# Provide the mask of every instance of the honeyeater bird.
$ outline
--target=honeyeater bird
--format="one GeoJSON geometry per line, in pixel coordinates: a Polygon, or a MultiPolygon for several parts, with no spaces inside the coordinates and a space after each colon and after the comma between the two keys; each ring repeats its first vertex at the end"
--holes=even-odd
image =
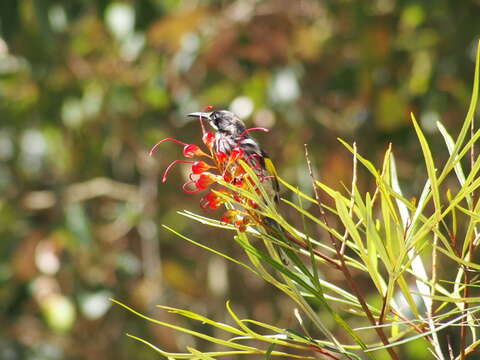
{"type": "Polygon", "coordinates": [[[243,122],[237,115],[230,111],[226,110],[218,110],[210,112],[193,112],[187,116],[206,119],[215,132],[215,136],[214,147],[215,151],[221,151],[228,156],[233,149],[237,147],[244,151],[243,160],[250,164],[250,166],[256,170],[257,174],[262,181],[263,186],[276,204],[279,200],[279,185],[276,170],[270,158],[257,141],[249,135],[243,122]]]}
{"type": "MultiPolygon", "coordinates": [[[[276,205],[279,201],[279,183],[277,177],[277,172],[271,159],[256,140],[250,136],[242,120],[235,114],[227,110],[219,110],[210,112],[194,112],[187,116],[206,119],[215,132],[214,151],[223,151],[228,157],[231,151],[237,147],[243,150],[243,160],[247,162],[254,169],[261,180],[263,179],[262,184],[268,195],[273,199],[276,205]]],[[[296,242],[296,240],[286,233],[276,221],[268,217],[264,216],[262,221],[268,234],[281,242],[290,243],[296,242]]],[[[276,244],[273,244],[276,251],[280,259],[284,265],[288,265],[289,261],[284,251],[276,244]]]]}

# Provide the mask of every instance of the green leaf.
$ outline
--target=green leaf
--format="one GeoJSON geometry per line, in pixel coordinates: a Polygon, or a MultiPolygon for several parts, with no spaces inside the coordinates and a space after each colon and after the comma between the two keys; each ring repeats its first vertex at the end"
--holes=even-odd
{"type": "Polygon", "coordinates": [[[435,212],[439,213],[441,209],[441,204],[439,190],[438,181],[436,175],[436,171],[433,159],[430,148],[426,139],[418,123],[417,122],[413,113],[411,113],[411,118],[421,146],[423,153],[428,176],[431,184],[431,191],[432,191],[435,208],[435,212]]]}
{"type": "Polygon", "coordinates": [[[177,232],[173,229],[167,226],[167,225],[163,225],[161,226],[183,239],[193,244],[211,252],[224,258],[234,263],[243,267],[257,275],[259,275],[256,270],[252,268],[246,264],[229,256],[211,248],[207,246],[197,242],[177,232]]]}
{"type": "Polygon", "coordinates": [[[475,133],[474,137],[470,139],[462,150],[459,152],[460,148],[466,137],[474,118],[475,113],[478,100],[480,72],[480,40],[477,43],[477,49],[475,67],[474,79],[471,99],[469,108],[464,122],[449,158],[442,172],[439,177],[439,182],[443,181],[443,180],[460,159],[465,155],[480,136],[480,130],[475,133]]]}

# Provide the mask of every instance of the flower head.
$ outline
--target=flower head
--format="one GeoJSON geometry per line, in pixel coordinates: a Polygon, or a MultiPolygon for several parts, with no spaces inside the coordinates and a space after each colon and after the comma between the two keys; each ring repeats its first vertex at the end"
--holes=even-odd
{"type": "MultiPolygon", "coordinates": [[[[154,145],[149,153],[151,157],[164,142],[174,142],[183,146],[183,156],[189,160],[173,160],[163,173],[162,182],[166,182],[169,172],[175,164],[182,163],[190,164],[189,180],[181,186],[184,192],[191,194],[206,190],[209,191],[200,200],[200,207],[205,210],[216,210],[223,204],[229,201],[235,202],[240,208],[227,210],[221,218],[221,222],[232,224],[240,231],[245,231],[247,225],[253,223],[258,216],[255,210],[258,206],[255,202],[244,197],[240,193],[222,185],[225,182],[239,188],[245,189],[254,182],[247,174],[244,168],[240,164],[238,160],[242,160],[256,171],[261,163],[252,155],[246,156],[245,152],[238,146],[234,147],[228,155],[222,151],[216,151],[215,146],[216,137],[214,133],[205,131],[202,117],[199,117],[202,133],[202,141],[208,150],[202,150],[198,145],[185,143],[176,139],[170,138],[163,139],[154,145]]],[[[269,131],[263,128],[253,128],[243,131],[242,137],[250,131],[256,130],[269,131]]],[[[206,107],[204,111],[211,111],[212,107],[206,107]]]]}

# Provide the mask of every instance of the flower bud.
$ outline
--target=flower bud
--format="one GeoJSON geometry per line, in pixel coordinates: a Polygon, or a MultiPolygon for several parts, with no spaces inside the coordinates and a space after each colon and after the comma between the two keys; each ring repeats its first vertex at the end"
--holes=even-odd
{"type": "Polygon", "coordinates": [[[200,205],[203,209],[207,209],[216,210],[224,201],[219,195],[213,192],[211,192],[204,196],[201,200],[200,205]]]}
{"type": "Polygon", "coordinates": [[[218,162],[221,163],[225,162],[227,158],[226,154],[222,151],[217,151],[215,154],[215,156],[218,162]]]}
{"type": "Polygon", "coordinates": [[[209,147],[210,148],[212,148],[213,144],[215,140],[215,136],[214,134],[210,132],[206,132],[203,136],[202,139],[203,143],[209,147]]]}
{"type": "Polygon", "coordinates": [[[245,232],[246,231],[246,227],[243,221],[243,219],[236,219],[233,224],[237,229],[237,230],[241,232],[245,232]]]}
{"type": "Polygon", "coordinates": [[[227,210],[223,215],[220,220],[222,223],[229,224],[233,223],[234,219],[237,217],[238,211],[234,210],[227,210]]]}
{"type": "Polygon", "coordinates": [[[206,188],[217,181],[217,177],[213,174],[206,172],[202,172],[204,173],[201,173],[198,179],[194,181],[195,185],[197,189],[201,190],[206,188]]]}
{"type": "Polygon", "coordinates": [[[233,149],[232,149],[230,153],[230,161],[236,161],[242,158],[244,154],[244,152],[241,148],[237,147],[233,149]]]}
{"type": "Polygon", "coordinates": [[[191,157],[202,155],[203,153],[197,145],[192,144],[188,144],[184,147],[183,151],[183,155],[188,158],[193,158],[191,157]]]}
{"type": "Polygon", "coordinates": [[[202,173],[212,167],[206,163],[202,161],[195,161],[192,165],[191,169],[193,174],[197,175],[202,173]]]}

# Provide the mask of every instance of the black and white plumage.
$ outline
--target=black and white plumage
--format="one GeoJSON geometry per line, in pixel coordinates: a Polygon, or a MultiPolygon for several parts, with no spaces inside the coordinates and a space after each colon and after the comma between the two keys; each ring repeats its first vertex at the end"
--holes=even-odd
{"type": "Polygon", "coordinates": [[[279,186],[274,166],[269,157],[256,140],[250,136],[242,120],[235,114],[227,110],[218,110],[209,113],[205,112],[200,112],[189,114],[189,116],[196,117],[201,117],[207,120],[212,128],[215,130],[215,141],[214,143],[215,151],[220,151],[229,156],[232,150],[236,148],[243,150],[243,160],[251,166],[259,177],[268,193],[271,195],[276,203],[279,199],[279,186]]]}
{"type": "MultiPolygon", "coordinates": [[[[279,204],[279,185],[275,168],[270,158],[255,139],[251,137],[242,120],[235,113],[225,110],[219,110],[208,113],[204,112],[200,112],[189,114],[189,116],[206,119],[215,132],[214,150],[223,152],[228,157],[233,150],[237,148],[243,150],[243,160],[248,163],[251,167],[255,171],[268,195],[272,198],[275,204],[279,204]]],[[[280,225],[274,220],[268,217],[264,216],[262,222],[270,236],[277,237],[279,241],[286,242],[288,237],[280,225]]],[[[273,244],[279,258],[285,266],[290,264],[288,258],[277,244],[273,244]]]]}

